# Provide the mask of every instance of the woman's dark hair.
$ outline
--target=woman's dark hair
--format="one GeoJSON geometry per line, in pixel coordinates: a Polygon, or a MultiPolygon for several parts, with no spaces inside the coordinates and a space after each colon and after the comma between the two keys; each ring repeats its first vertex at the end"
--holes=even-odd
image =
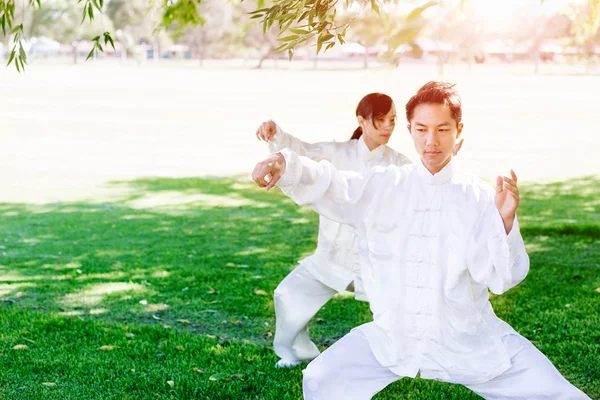
{"type": "MultiPolygon", "coordinates": [[[[361,99],[356,109],[356,117],[360,116],[366,120],[370,120],[376,128],[378,128],[377,119],[380,118],[385,117],[392,107],[393,102],[390,96],[380,93],[370,93],[361,99]]],[[[354,132],[351,139],[359,139],[363,133],[362,127],[359,126],[354,132]]]]}

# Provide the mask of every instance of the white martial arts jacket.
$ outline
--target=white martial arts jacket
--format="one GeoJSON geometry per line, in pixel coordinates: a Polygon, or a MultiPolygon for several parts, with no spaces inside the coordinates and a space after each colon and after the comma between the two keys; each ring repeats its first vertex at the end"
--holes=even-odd
{"type": "Polygon", "coordinates": [[[495,191],[492,186],[473,176],[457,173],[452,162],[434,176],[420,162],[402,167],[376,167],[364,173],[340,172],[327,162],[317,163],[284,148],[287,167],[277,186],[296,203],[310,205],[321,215],[356,228],[358,233],[362,279],[375,322],[361,327],[377,360],[400,376],[415,377],[418,371],[423,378],[465,384],[487,381],[507,370],[512,365],[500,337],[516,332],[495,315],[488,298],[488,287],[493,293],[500,294],[521,282],[529,271],[529,261],[516,219],[508,236],[494,202],[495,191]]]}
{"type": "MultiPolygon", "coordinates": [[[[311,271],[314,277],[326,285],[340,292],[344,291],[354,280],[355,297],[360,300],[366,300],[359,273],[359,257],[356,230],[350,226],[340,224],[324,217],[320,216],[317,248],[314,254],[298,262],[311,271]]],[[[316,161],[327,160],[340,170],[361,171],[378,165],[385,166],[392,164],[400,166],[412,163],[408,158],[384,145],[370,151],[362,138],[341,142],[306,143],[283,131],[278,125],[277,132],[273,140],[269,144],[269,151],[273,153],[288,147],[301,156],[305,156],[316,161]]]]}

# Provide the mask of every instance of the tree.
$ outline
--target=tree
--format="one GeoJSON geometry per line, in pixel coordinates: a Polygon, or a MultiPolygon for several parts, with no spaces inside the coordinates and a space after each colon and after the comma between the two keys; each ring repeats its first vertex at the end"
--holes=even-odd
{"type": "Polygon", "coordinates": [[[223,37],[232,24],[233,11],[233,7],[231,3],[220,0],[206,0],[198,6],[200,8],[199,13],[205,18],[205,22],[201,26],[188,28],[186,38],[188,43],[198,57],[201,65],[211,45],[223,37]]]}
{"type": "Polygon", "coordinates": [[[480,22],[473,8],[472,0],[465,0],[457,7],[450,8],[444,7],[440,10],[438,20],[429,24],[429,31],[425,33],[429,35],[437,42],[438,52],[437,53],[439,74],[443,75],[445,61],[447,54],[443,50],[448,43],[457,51],[457,56],[466,60],[470,69],[473,61],[477,55],[483,54],[484,31],[480,22]]]}
{"type": "Polygon", "coordinates": [[[347,38],[360,44],[365,48],[363,66],[368,69],[368,60],[371,49],[386,46],[388,50],[382,57],[387,60],[396,63],[398,62],[398,55],[394,52],[401,45],[410,46],[415,54],[420,54],[420,49],[415,41],[427,24],[427,20],[421,15],[425,10],[436,5],[436,2],[429,2],[414,9],[408,14],[402,14],[393,8],[384,8],[378,13],[369,12],[365,13],[357,12],[348,14],[345,18],[341,19],[342,24],[347,24],[349,28],[342,42],[347,38]]]}
{"type": "MultiPolygon", "coordinates": [[[[93,25],[97,12],[101,13],[104,6],[104,0],[77,0],[77,2],[65,0],[64,4],[68,4],[67,10],[60,8],[54,9],[55,1],[27,0],[0,0],[0,26],[4,38],[12,34],[12,47],[7,65],[11,65],[13,60],[18,71],[22,71],[27,63],[27,56],[23,46],[23,39],[26,35],[26,19],[27,11],[37,12],[50,8],[49,12],[43,13],[37,20],[44,21],[67,16],[66,20],[71,21],[72,12],[78,12],[82,16],[81,22],[88,20],[94,30],[100,34],[91,39],[93,46],[87,58],[92,57],[98,50],[103,51],[103,46],[110,45],[114,48],[113,40],[110,31],[113,25],[105,26],[102,20],[100,24],[104,28],[102,33],[98,32],[98,27],[93,25]],[[16,10],[21,10],[20,16],[16,10]],[[58,14],[53,16],[53,12],[58,14]],[[74,8],[75,4],[79,7],[74,8]]],[[[79,31],[69,24],[64,30],[64,35],[79,37],[79,31]]]]}
{"type": "Polygon", "coordinates": [[[594,0],[589,2],[588,6],[583,9],[573,7],[567,11],[567,17],[571,20],[572,24],[569,32],[570,44],[581,50],[580,57],[582,56],[591,61],[595,58],[595,47],[600,45],[600,0],[594,0]]]}
{"type": "MultiPolygon", "coordinates": [[[[295,47],[311,40],[316,40],[316,49],[317,53],[343,42],[349,26],[353,25],[354,19],[341,24],[336,18],[338,10],[355,6],[360,8],[363,13],[371,12],[378,13],[381,7],[398,5],[402,0],[327,0],[276,0],[270,6],[265,6],[265,0],[258,0],[257,8],[251,16],[261,22],[264,33],[271,32],[278,38],[278,51],[287,51],[291,58],[295,47]]],[[[206,21],[199,6],[204,0],[151,0],[156,6],[161,17],[157,28],[177,34],[184,34],[188,28],[202,26],[206,21]]],[[[5,37],[9,33],[13,35],[13,45],[8,64],[14,62],[19,71],[26,65],[26,55],[22,46],[22,40],[25,35],[24,19],[16,19],[16,7],[31,9],[46,7],[46,3],[39,0],[0,0],[0,26],[5,37]]],[[[82,14],[82,21],[93,21],[98,12],[102,12],[110,2],[102,0],[71,0],[71,4],[78,6],[82,14]]],[[[599,21],[600,0],[590,0],[590,16],[586,23],[587,29],[586,37],[594,37],[598,29],[599,21]]],[[[89,56],[98,50],[102,51],[104,46],[112,44],[111,31],[105,30],[92,39],[94,46],[89,56]]],[[[415,5],[414,10],[418,13],[419,7],[415,5]]]]}
{"type": "Polygon", "coordinates": [[[106,7],[106,14],[110,17],[113,22],[114,27],[121,43],[128,52],[133,52],[133,48],[136,44],[143,43],[152,43],[154,49],[153,53],[155,58],[159,56],[161,48],[165,46],[170,41],[167,36],[166,32],[155,29],[160,17],[160,5],[156,1],[136,0],[110,0],[106,7]]]}
{"type": "Polygon", "coordinates": [[[111,19],[104,15],[101,19],[95,19],[89,24],[81,24],[81,16],[78,10],[72,7],[68,0],[52,0],[44,2],[44,7],[35,8],[31,14],[28,26],[28,36],[46,36],[54,39],[62,43],[66,43],[71,44],[73,51],[73,62],[77,64],[77,50],[79,41],[92,37],[94,33],[100,30],[113,30],[111,19]]]}
{"type": "Polygon", "coordinates": [[[257,8],[256,2],[247,0],[236,4],[233,10],[232,19],[230,29],[224,34],[224,40],[233,47],[243,51],[246,55],[251,52],[258,57],[259,61],[257,68],[261,68],[264,62],[277,53],[275,50],[279,45],[277,38],[277,31],[275,27],[271,31],[264,32],[262,28],[255,19],[251,19],[250,13],[257,8]]]}

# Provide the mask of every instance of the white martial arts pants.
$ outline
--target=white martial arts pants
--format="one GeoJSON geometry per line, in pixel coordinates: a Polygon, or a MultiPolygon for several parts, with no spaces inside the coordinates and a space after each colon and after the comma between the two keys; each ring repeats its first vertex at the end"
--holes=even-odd
{"type": "MultiPolygon", "coordinates": [[[[372,352],[366,338],[359,327],[342,338],[309,364],[303,372],[303,391],[305,400],[355,400],[370,399],[389,384],[402,378],[379,364],[372,352]]],[[[519,335],[507,335],[503,340],[511,357],[512,367],[499,376],[487,382],[465,386],[486,399],[501,400],[582,400],[590,398],[567,381],[543,354],[525,338],[519,335]]]]}
{"type": "Polygon", "coordinates": [[[310,340],[307,325],[323,305],[329,301],[337,292],[316,279],[305,266],[299,265],[279,284],[274,293],[274,305],[276,317],[276,327],[274,339],[274,352],[284,361],[311,360],[317,357],[320,353],[315,344],[310,340]]]}

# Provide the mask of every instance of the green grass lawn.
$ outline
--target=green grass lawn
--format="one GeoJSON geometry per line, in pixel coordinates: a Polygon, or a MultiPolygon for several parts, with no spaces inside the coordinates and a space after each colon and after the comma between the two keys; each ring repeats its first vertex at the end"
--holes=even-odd
{"type": "MultiPolygon", "coordinates": [[[[278,283],[293,268],[297,260],[309,254],[316,246],[317,217],[310,209],[298,207],[277,192],[265,193],[246,180],[218,178],[210,179],[148,179],[114,184],[129,191],[126,198],[105,203],[0,204],[0,399],[301,399],[301,366],[284,370],[272,368],[277,359],[271,349],[274,330],[273,292],[278,283]]],[[[531,273],[517,288],[492,299],[496,313],[532,341],[573,384],[600,400],[600,179],[590,177],[568,182],[522,187],[521,227],[531,259],[531,273]]],[[[354,327],[371,319],[367,304],[340,295],[324,307],[310,327],[314,340],[323,350],[354,327]]],[[[479,398],[460,386],[405,378],[385,389],[375,399],[474,399],[479,398]]]]}

